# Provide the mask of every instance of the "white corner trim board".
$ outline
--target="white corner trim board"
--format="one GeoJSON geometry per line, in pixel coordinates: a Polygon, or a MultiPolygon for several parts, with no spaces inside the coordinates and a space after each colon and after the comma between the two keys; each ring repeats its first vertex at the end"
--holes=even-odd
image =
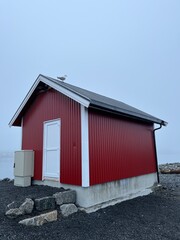
{"type": "Polygon", "coordinates": [[[88,127],[88,109],[82,105],[81,106],[81,150],[82,168],[82,187],[89,187],[89,144],[88,127]]]}

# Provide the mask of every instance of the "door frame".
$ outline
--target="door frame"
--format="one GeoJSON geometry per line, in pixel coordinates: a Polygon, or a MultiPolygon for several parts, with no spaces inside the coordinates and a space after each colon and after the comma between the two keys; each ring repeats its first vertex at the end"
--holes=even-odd
{"type": "Polygon", "coordinates": [[[60,165],[61,157],[61,146],[60,148],[61,144],[61,120],[59,117],[58,119],[54,119],[48,120],[43,122],[43,148],[42,165],[42,180],[47,180],[56,181],[60,182],[60,169],[61,163],[60,165]],[[58,163],[59,171],[58,178],[54,177],[51,177],[45,176],[45,165],[46,157],[45,148],[46,134],[45,127],[47,123],[51,123],[52,122],[59,122],[59,152],[58,156],[59,154],[59,159],[58,163]]]}

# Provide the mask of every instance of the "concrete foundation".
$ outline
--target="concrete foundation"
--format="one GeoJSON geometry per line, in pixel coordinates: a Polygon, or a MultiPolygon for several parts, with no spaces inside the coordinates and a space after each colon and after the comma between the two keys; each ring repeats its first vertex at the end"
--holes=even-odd
{"type": "Polygon", "coordinates": [[[92,212],[104,207],[115,204],[119,202],[131,199],[140,196],[146,195],[152,192],[152,189],[155,184],[157,184],[157,173],[151,173],[153,174],[148,174],[136,177],[124,179],[106,183],[96,185],[88,187],[83,187],[71,185],[62,184],[58,182],[46,180],[42,181],[33,181],[33,184],[44,185],[55,187],[63,187],[66,189],[71,189],[76,190],[77,196],[76,204],[80,206],[80,207],[87,212],[92,212]]]}
{"type": "Polygon", "coordinates": [[[27,187],[31,185],[31,177],[29,176],[22,176],[24,177],[20,176],[15,176],[14,179],[14,185],[17,186],[23,187],[27,187]]]}

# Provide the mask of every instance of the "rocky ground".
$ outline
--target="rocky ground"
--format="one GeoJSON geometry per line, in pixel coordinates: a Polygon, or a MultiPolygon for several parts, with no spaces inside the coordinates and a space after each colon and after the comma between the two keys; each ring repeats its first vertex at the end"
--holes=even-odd
{"type": "Polygon", "coordinates": [[[141,239],[146,240],[154,239],[169,240],[169,239],[176,240],[180,240],[180,174],[160,174],[161,187],[157,188],[152,194],[142,197],[120,203],[113,206],[102,209],[94,213],[88,214],[82,212],[78,212],[68,217],[61,217],[60,214],[57,222],[49,223],[39,227],[25,226],[18,224],[20,218],[16,219],[8,219],[5,215],[6,206],[13,201],[17,201],[22,202],[26,197],[31,198],[44,197],[56,193],[60,189],[43,186],[37,186],[22,188],[13,186],[13,182],[5,181],[0,181],[0,240],[10,240],[49,239],[53,240],[60,239],[74,240],[79,239],[108,239],[137,240],[141,239]]]}
{"type": "Polygon", "coordinates": [[[159,171],[163,174],[180,174],[180,163],[165,163],[167,164],[163,164],[159,165],[159,171]]]}

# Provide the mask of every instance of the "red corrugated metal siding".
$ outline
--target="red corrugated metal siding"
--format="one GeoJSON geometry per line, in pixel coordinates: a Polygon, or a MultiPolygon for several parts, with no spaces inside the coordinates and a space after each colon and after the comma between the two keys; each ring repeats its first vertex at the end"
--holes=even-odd
{"type": "Polygon", "coordinates": [[[156,163],[154,146],[153,137],[153,124],[146,124],[129,120],[113,115],[104,113],[93,109],[89,109],[89,143],[90,175],[90,185],[92,185],[121,179],[128,178],[145,174],[156,172],[156,163]]]}
{"type": "Polygon", "coordinates": [[[60,93],[54,90],[49,90],[48,92],[40,94],[31,105],[28,110],[25,114],[23,120],[23,138],[22,149],[33,149],[35,152],[35,165],[34,180],[42,180],[42,165],[43,151],[42,153],[43,145],[43,122],[49,120],[61,118],[61,136],[60,159],[60,182],[68,184],[81,185],[81,134],[80,105],[74,101],[60,93]]]}

